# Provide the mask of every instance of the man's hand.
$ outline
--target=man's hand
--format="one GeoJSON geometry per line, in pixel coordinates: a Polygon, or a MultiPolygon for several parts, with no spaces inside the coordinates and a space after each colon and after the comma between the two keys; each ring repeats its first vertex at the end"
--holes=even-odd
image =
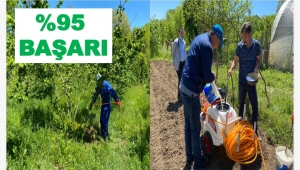
{"type": "Polygon", "coordinates": [[[232,73],[232,70],[230,68],[228,72],[228,77],[231,77],[232,73]]]}
{"type": "Polygon", "coordinates": [[[258,74],[259,71],[256,67],[254,70],[254,74],[258,74]]]}
{"type": "Polygon", "coordinates": [[[121,105],[121,104],[119,100],[115,103],[119,106],[121,105]]]}

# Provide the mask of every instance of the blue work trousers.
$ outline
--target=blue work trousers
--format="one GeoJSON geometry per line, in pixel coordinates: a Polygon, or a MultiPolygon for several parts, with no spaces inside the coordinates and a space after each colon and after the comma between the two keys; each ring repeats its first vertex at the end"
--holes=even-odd
{"type": "Polygon", "coordinates": [[[107,138],[109,136],[108,131],[108,123],[110,115],[110,111],[111,105],[109,104],[105,105],[104,104],[101,108],[100,122],[101,128],[101,136],[105,138],[107,138]]]}

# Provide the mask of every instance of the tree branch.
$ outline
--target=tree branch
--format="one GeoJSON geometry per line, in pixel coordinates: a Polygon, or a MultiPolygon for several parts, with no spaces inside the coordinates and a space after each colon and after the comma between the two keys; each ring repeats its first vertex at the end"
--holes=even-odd
{"type": "Polygon", "coordinates": [[[264,82],[265,87],[264,85],[265,89],[265,91],[268,102],[269,105],[270,103],[269,98],[267,93],[266,84],[265,80],[260,70],[259,71],[259,72],[264,82]]]}
{"type": "MultiPolygon", "coordinates": [[[[83,95],[86,90],[84,89],[82,93],[79,98],[78,105],[77,103],[76,109],[74,115],[73,120],[75,120],[78,110],[81,99],[83,95]]],[[[87,81],[85,88],[86,87],[89,85],[90,81],[87,81]]]]}
{"type": "Polygon", "coordinates": [[[71,110],[70,101],[70,96],[68,90],[66,86],[66,82],[63,77],[62,78],[61,72],[57,64],[56,67],[58,71],[58,73],[60,77],[63,84],[63,88],[64,87],[67,98],[68,99],[66,103],[67,105],[68,111],[68,115],[71,111],[70,108],[71,110]]]}

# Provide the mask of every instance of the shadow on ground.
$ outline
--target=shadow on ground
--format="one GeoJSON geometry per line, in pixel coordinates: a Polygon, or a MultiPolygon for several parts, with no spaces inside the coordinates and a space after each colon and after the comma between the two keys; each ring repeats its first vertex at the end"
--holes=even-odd
{"type": "Polygon", "coordinates": [[[176,103],[172,102],[169,102],[169,104],[167,108],[167,111],[170,112],[178,112],[178,110],[182,105],[183,107],[183,103],[178,101],[174,102],[176,103]]]}

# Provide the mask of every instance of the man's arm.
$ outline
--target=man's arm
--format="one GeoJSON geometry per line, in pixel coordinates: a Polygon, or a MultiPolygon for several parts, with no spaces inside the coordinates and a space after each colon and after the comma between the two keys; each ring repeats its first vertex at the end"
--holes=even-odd
{"type": "Polygon", "coordinates": [[[98,85],[95,89],[95,92],[92,99],[92,104],[94,104],[95,103],[97,99],[99,94],[100,94],[100,89],[98,85]]]}
{"type": "Polygon", "coordinates": [[[256,75],[259,71],[260,65],[261,67],[261,62],[260,55],[256,57],[257,62],[256,65],[255,70],[254,68],[254,72],[256,75]]]}
{"type": "Polygon", "coordinates": [[[172,47],[172,56],[173,60],[174,60],[176,48],[177,48],[177,43],[178,42],[174,41],[172,47]]]}
{"type": "Polygon", "coordinates": [[[100,89],[98,85],[95,89],[95,92],[92,98],[92,100],[89,106],[89,110],[91,110],[93,105],[96,101],[98,97],[99,93],[100,95],[100,89]]]}
{"type": "Polygon", "coordinates": [[[260,57],[261,51],[261,46],[259,42],[258,45],[256,56],[256,66],[254,70],[254,73],[257,74],[260,68],[261,64],[261,55],[260,57]]]}
{"type": "Polygon", "coordinates": [[[231,65],[230,69],[228,71],[228,77],[230,77],[233,69],[234,69],[239,61],[240,51],[239,45],[237,45],[236,49],[236,53],[231,65]]]}
{"type": "Polygon", "coordinates": [[[211,70],[212,64],[212,59],[213,55],[212,50],[208,45],[203,47],[202,46],[201,52],[202,57],[201,58],[203,77],[205,83],[210,83],[214,81],[215,79],[215,74],[211,72],[213,71],[211,70]]]}
{"type": "Polygon", "coordinates": [[[231,65],[230,70],[236,69],[235,68],[236,66],[239,61],[239,57],[238,56],[234,56],[234,58],[231,65]]]}
{"type": "Polygon", "coordinates": [[[236,66],[239,61],[239,57],[237,56],[235,56],[233,60],[230,68],[228,72],[228,74],[229,78],[231,75],[232,70],[235,69],[236,66]]]}
{"type": "Polygon", "coordinates": [[[108,91],[112,97],[113,97],[116,102],[120,100],[119,99],[118,96],[113,88],[108,81],[107,83],[106,81],[105,86],[107,87],[108,91]]]}

